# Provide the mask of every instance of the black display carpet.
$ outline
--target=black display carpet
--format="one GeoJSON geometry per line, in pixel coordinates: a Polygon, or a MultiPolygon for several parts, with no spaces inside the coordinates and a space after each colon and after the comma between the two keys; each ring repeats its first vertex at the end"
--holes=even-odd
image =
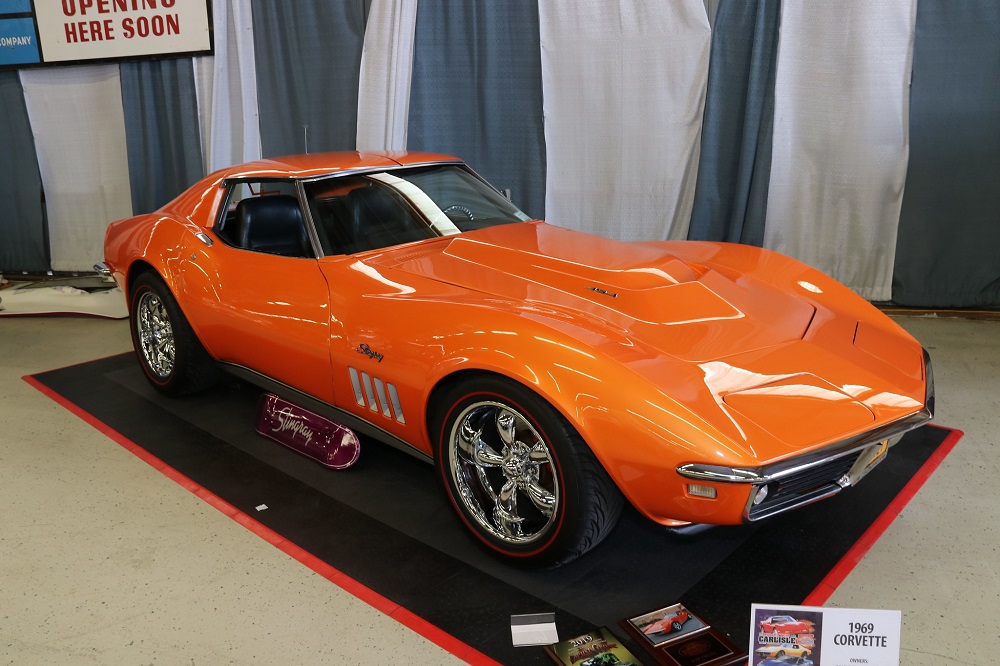
{"type": "Polygon", "coordinates": [[[757,524],[710,529],[692,536],[675,536],[628,509],[606,542],[580,560],[556,570],[526,571],[500,564],[471,540],[448,505],[430,466],[377,442],[364,440],[360,462],[347,471],[331,471],[256,434],[253,424],[259,389],[231,380],[195,397],[171,400],[156,393],[146,382],[133,355],[124,354],[25,378],[57,399],[85,413],[304,550],[486,656],[506,664],[551,663],[540,648],[512,648],[509,615],[554,611],[561,639],[607,625],[623,638],[618,621],[680,601],[744,646],[748,643],[750,603],[788,604],[821,603],[864,552],[956,442],[958,432],[926,426],[908,434],[860,485],[831,499],[757,524]]]}

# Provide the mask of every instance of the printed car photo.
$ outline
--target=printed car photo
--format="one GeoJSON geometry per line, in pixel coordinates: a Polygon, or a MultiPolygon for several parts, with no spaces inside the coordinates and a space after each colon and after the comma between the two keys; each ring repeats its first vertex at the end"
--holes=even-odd
{"type": "Polygon", "coordinates": [[[795,634],[811,633],[813,629],[813,623],[805,620],[799,620],[791,616],[786,615],[770,616],[760,622],[760,630],[762,633],[795,634]]]}
{"type": "Polygon", "coordinates": [[[811,656],[811,650],[802,646],[794,644],[769,645],[761,646],[755,650],[755,654],[759,657],[776,660],[782,660],[789,657],[802,658],[811,656]]]}
{"type": "Polygon", "coordinates": [[[758,664],[758,666],[813,666],[813,661],[805,657],[788,655],[784,655],[779,657],[765,659],[758,664]]]}
{"type": "Polygon", "coordinates": [[[690,613],[683,609],[677,612],[651,623],[643,628],[642,632],[648,636],[652,634],[678,632],[682,629],[684,624],[690,617],[690,613]]]}
{"type": "Polygon", "coordinates": [[[626,501],[648,519],[669,527],[755,521],[835,495],[861,481],[905,432],[930,420],[934,404],[930,359],[918,342],[866,301],[822,273],[786,256],[755,247],[713,242],[618,242],[533,220],[457,158],[435,154],[346,152],[267,159],[213,173],[155,212],[115,222],[107,228],[104,267],[126,294],[137,358],[151,385],[171,396],[206,390],[223,371],[435,465],[448,499],[468,530],[484,547],[513,562],[558,565],[582,555],[608,535],[626,501]]]}

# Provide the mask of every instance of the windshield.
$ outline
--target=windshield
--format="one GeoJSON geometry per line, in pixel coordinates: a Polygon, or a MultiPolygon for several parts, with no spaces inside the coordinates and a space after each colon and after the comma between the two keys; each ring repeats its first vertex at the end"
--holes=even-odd
{"type": "Polygon", "coordinates": [[[528,216],[462,165],[435,165],[356,175],[335,176],[305,183],[305,194],[324,253],[328,255],[349,254],[492,226],[529,220],[528,216]]]}

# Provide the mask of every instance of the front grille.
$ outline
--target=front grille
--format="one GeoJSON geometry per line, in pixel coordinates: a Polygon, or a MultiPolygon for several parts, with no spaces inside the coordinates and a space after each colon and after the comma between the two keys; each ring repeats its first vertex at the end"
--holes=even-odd
{"type": "Polygon", "coordinates": [[[751,506],[747,516],[750,521],[758,520],[794,507],[810,503],[837,493],[842,487],[836,482],[848,474],[864,450],[859,450],[789,475],[769,484],[767,497],[760,504],[751,506]]]}

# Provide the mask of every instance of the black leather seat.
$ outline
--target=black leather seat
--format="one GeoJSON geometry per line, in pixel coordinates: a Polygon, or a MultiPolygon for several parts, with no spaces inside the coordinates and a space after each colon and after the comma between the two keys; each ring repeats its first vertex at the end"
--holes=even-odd
{"type": "Polygon", "coordinates": [[[270,195],[244,199],[239,202],[236,209],[236,232],[232,238],[239,247],[256,251],[291,257],[311,257],[312,255],[300,206],[296,198],[289,195],[270,195]]]}
{"type": "Polygon", "coordinates": [[[386,188],[377,186],[369,186],[353,190],[348,197],[348,208],[350,212],[350,234],[352,241],[352,252],[385,247],[414,241],[433,236],[426,226],[405,206],[390,194],[386,188]]]}

